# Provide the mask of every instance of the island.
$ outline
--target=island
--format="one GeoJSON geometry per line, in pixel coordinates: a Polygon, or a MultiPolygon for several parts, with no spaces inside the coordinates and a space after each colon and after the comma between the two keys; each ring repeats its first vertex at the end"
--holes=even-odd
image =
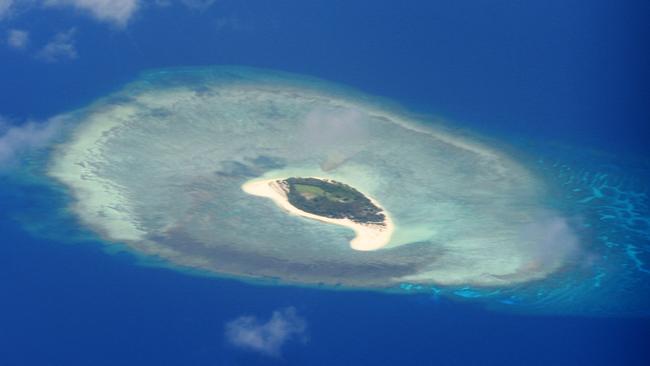
{"type": "Polygon", "coordinates": [[[340,225],[354,230],[356,235],[350,242],[351,249],[366,251],[379,249],[388,244],[394,230],[394,225],[387,212],[381,207],[377,201],[363,194],[349,185],[331,179],[316,177],[290,177],[282,179],[256,180],[246,182],[241,188],[247,193],[271,199],[280,207],[291,214],[328,223],[340,225]]]}

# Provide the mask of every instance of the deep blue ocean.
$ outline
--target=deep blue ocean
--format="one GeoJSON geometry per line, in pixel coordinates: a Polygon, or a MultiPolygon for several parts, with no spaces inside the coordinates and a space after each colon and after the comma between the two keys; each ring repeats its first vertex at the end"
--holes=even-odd
{"type": "MultiPolygon", "coordinates": [[[[0,116],[14,125],[41,120],[84,106],[131,81],[143,70],[163,67],[217,65],[244,65],[311,75],[391,99],[414,111],[438,115],[461,126],[517,146],[540,146],[560,162],[565,151],[574,153],[566,161],[598,165],[599,157],[637,192],[649,192],[650,82],[648,54],[650,3],[643,1],[459,1],[455,2],[222,0],[198,10],[174,2],[167,7],[144,2],[127,27],[120,29],[68,8],[24,9],[0,21],[0,35],[14,28],[30,30],[30,42],[25,50],[12,49],[0,41],[0,116]],[[77,58],[45,63],[33,53],[55,33],[74,28],[77,58]]],[[[61,190],[24,176],[25,171],[38,174],[38,165],[28,160],[0,171],[0,366],[41,365],[484,365],[649,365],[650,361],[650,309],[634,308],[634,312],[537,315],[486,307],[483,303],[425,293],[411,295],[313,289],[278,285],[266,286],[189,274],[172,269],[143,265],[135,255],[113,250],[78,225],[72,217],[59,217],[68,200],[61,190]],[[279,357],[238,349],[225,340],[225,323],[244,314],[267,320],[273,311],[292,306],[308,325],[304,339],[287,342],[279,357]]],[[[637,304],[649,304],[650,242],[636,239],[636,287],[626,293],[637,304]]]]}

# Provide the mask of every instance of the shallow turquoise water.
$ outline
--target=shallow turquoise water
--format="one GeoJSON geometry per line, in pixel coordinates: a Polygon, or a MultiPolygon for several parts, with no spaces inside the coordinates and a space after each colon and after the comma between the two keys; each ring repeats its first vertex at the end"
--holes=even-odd
{"type": "MultiPolygon", "coordinates": [[[[542,278],[515,282],[508,284],[438,283],[434,280],[413,282],[406,280],[394,282],[387,281],[385,286],[356,284],[352,287],[378,287],[391,292],[415,292],[484,303],[491,307],[509,311],[559,314],[628,315],[646,314],[648,308],[647,285],[649,245],[649,216],[643,162],[639,161],[624,168],[613,164],[615,157],[564,146],[549,146],[502,136],[479,136],[466,130],[460,132],[451,130],[456,134],[502,150],[504,155],[517,156],[517,163],[524,166],[533,181],[544,186],[543,209],[559,211],[577,239],[580,246],[563,258],[561,265],[542,278]]],[[[84,126],[97,110],[102,111],[103,105],[114,106],[129,105],[129,100],[143,91],[190,85],[201,93],[209,92],[209,83],[203,91],[200,86],[215,75],[222,79],[224,69],[188,69],[161,71],[145,74],[143,81],[132,85],[125,95],[111,96],[85,110],[67,115],[68,135],[61,138],[57,147],[36,159],[33,166],[40,184],[55,184],[59,195],[68,196],[52,208],[59,218],[75,223],[80,212],[69,210],[81,200],[70,191],[60,191],[59,184],[43,176],[66,146],[65,144],[78,129],[77,125],[84,126]]],[[[541,239],[532,252],[538,262],[556,261],[565,243],[553,236],[547,238],[544,232],[556,230],[551,226],[534,232],[541,239]]],[[[246,179],[285,165],[283,158],[266,158],[264,165],[248,167],[231,163],[238,160],[226,157],[228,174],[241,174],[246,179]]],[[[288,80],[298,86],[313,83],[310,79],[292,81],[283,74],[253,71],[251,79],[286,85],[288,80]]],[[[329,84],[319,84],[319,88],[352,101],[365,98],[353,91],[329,84]]],[[[346,242],[347,234],[318,224],[301,223],[293,230],[295,236],[301,225],[308,225],[308,232],[322,235],[329,230],[346,242]]],[[[307,282],[299,270],[286,279],[278,271],[277,280],[313,285],[320,281],[328,287],[334,284],[325,280],[307,282]]],[[[142,257],[144,263],[173,267],[178,261],[164,254],[162,262],[142,257]]],[[[181,262],[179,269],[187,271],[194,267],[218,275],[208,267],[201,269],[200,262],[181,262]]],[[[225,209],[223,219],[230,220],[253,214],[225,209]]],[[[152,131],[146,129],[129,138],[130,146],[138,148],[140,135],[152,131]]],[[[120,245],[120,237],[112,239],[115,244],[107,244],[107,250],[119,250],[132,247],[120,245]]],[[[271,239],[269,232],[261,235],[267,244],[286,241],[291,237],[271,239]]],[[[228,78],[236,80],[241,69],[230,69],[228,78]]],[[[168,112],[154,109],[153,118],[164,118],[168,112]]],[[[37,229],[46,235],[48,223],[32,219],[45,228],[37,229]]],[[[299,262],[310,259],[299,259],[298,252],[292,251],[292,259],[299,262]]],[[[268,275],[261,283],[278,283],[268,275]]],[[[136,247],[134,253],[147,252],[147,247],[136,247]]],[[[182,128],[171,135],[180,137],[185,133],[182,128]]],[[[389,253],[383,260],[390,263],[393,254],[389,253]]],[[[344,262],[358,254],[352,252],[346,256],[344,262]]],[[[343,172],[343,176],[355,180],[354,175],[343,172]]],[[[323,157],[317,154],[313,157],[317,163],[323,157]]],[[[161,215],[164,205],[154,209],[161,215]]],[[[159,159],[159,153],[145,152],[159,159]]],[[[183,237],[169,237],[182,243],[183,237]]],[[[161,253],[151,250],[154,259],[161,253]]],[[[128,159],[138,155],[133,149],[128,159]]],[[[146,188],[151,181],[144,181],[146,188]]],[[[363,179],[355,178],[363,185],[363,179]]],[[[227,271],[226,275],[238,275],[227,271]]],[[[223,186],[220,193],[227,192],[223,186]]]]}

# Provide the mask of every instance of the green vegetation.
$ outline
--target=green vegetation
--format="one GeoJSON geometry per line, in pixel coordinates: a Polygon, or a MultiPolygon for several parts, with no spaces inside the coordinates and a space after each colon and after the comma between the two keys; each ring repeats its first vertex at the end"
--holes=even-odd
{"type": "Polygon", "coordinates": [[[287,193],[289,202],[294,206],[304,211],[321,216],[338,219],[347,218],[359,223],[363,223],[384,224],[385,216],[381,212],[382,210],[376,206],[366,197],[355,189],[343,183],[332,181],[327,181],[315,178],[289,178],[282,181],[288,189],[287,193]]]}

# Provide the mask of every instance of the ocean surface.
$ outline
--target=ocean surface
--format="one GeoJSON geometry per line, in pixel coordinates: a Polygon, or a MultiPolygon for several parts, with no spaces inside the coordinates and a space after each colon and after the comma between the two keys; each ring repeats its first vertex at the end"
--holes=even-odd
{"type": "Polygon", "coordinates": [[[0,22],[0,34],[12,28],[29,29],[34,50],[54,33],[74,28],[77,58],[47,63],[25,50],[19,52],[0,43],[0,117],[16,126],[80,108],[116,90],[146,70],[165,67],[221,65],[253,66],[315,76],[393,100],[411,111],[439,116],[459,127],[492,138],[505,148],[525,152],[526,162],[544,178],[574,195],[562,197],[586,204],[575,206],[576,217],[589,207],[589,222],[602,222],[585,245],[601,255],[602,272],[588,270],[580,292],[561,300],[571,307],[544,312],[544,304],[522,311],[515,300],[500,299],[498,307],[472,289],[457,289],[450,295],[428,290],[402,294],[265,285],[210,277],[158,265],[97,238],[64,209],[70,202],[63,188],[42,176],[43,164],[48,161],[48,148],[22,155],[0,171],[0,365],[416,365],[645,365],[650,363],[650,241],[648,236],[650,172],[647,141],[650,136],[647,44],[649,5],[645,2],[578,1],[449,3],[373,1],[284,2],[222,0],[210,7],[189,9],[175,2],[168,7],[144,5],[126,28],[116,28],[66,8],[26,10],[0,22]],[[292,308],[307,327],[273,354],[243,348],[232,342],[226,329],[233,320],[248,315],[263,323],[280,309],[292,308]]]}

